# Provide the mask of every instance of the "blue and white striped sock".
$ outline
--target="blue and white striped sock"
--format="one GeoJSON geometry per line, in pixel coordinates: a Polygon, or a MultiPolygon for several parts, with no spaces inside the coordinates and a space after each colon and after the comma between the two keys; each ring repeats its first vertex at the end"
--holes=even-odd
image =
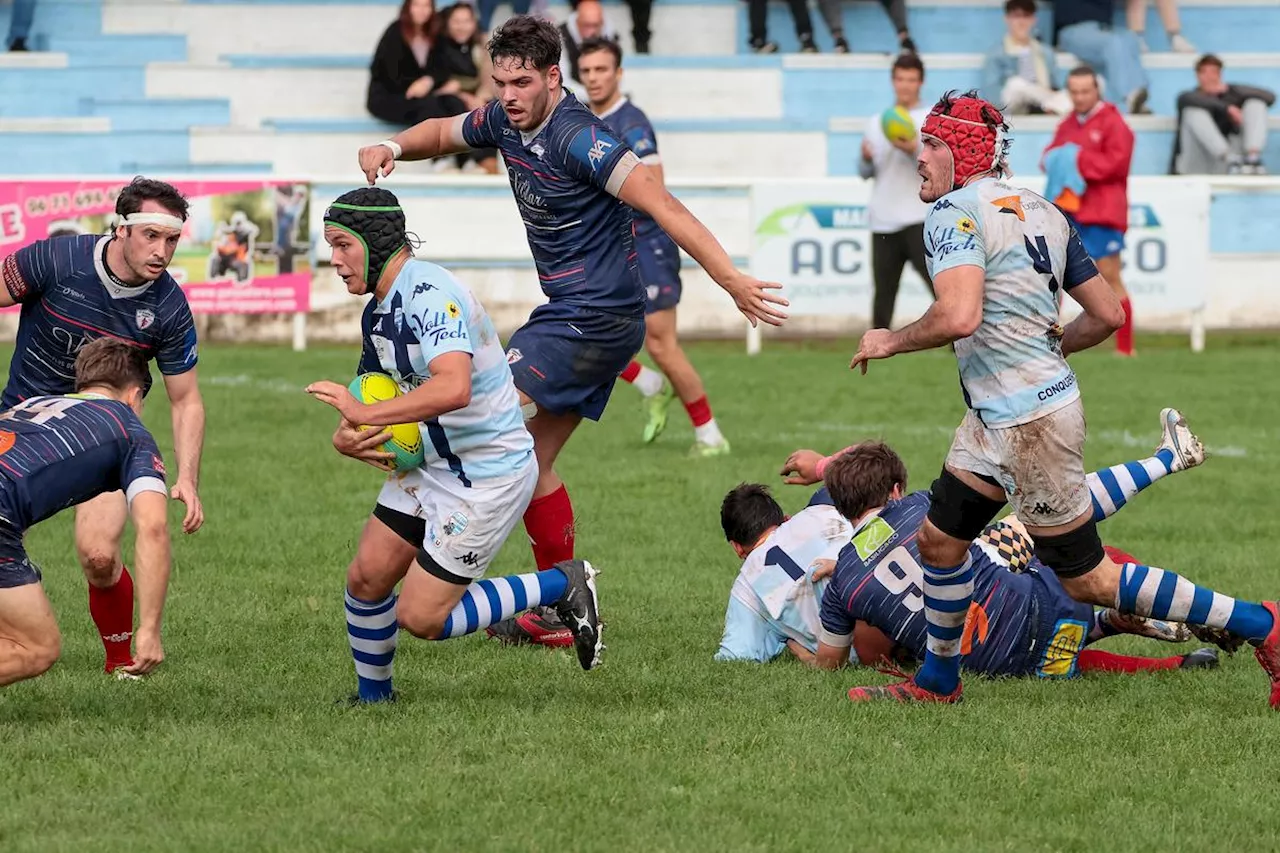
{"type": "Polygon", "coordinates": [[[1237,600],[1193,583],[1174,572],[1134,563],[1125,563],[1122,567],[1116,606],[1121,612],[1223,629],[1252,640],[1262,640],[1269,634],[1274,621],[1269,611],[1259,604],[1237,600]]]}
{"type": "Polygon", "coordinates": [[[1171,473],[1175,455],[1171,448],[1160,448],[1154,456],[1146,459],[1128,462],[1092,473],[1087,476],[1087,482],[1092,498],[1094,522],[1099,522],[1118,512],[1133,497],[1156,481],[1171,473]]]}
{"type": "Polygon", "coordinates": [[[974,587],[974,577],[971,554],[967,552],[963,563],[957,567],[941,569],[922,564],[925,610],[928,626],[925,662],[914,678],[917,684],[936,693],[951,694],[958,686],[960,677],[961,641],[974,587]]]}
{"type": "Polygon", "coordinates": [[[438,639],[443,640],[465,635],[485,628],[530,608],[558,601],[567,591],[568,579],[561,570],[554,568],[534,573],[479,580],[469,585],[460,601],[449,615],[438,639]]]}
{"type": "Polygon", "coordinates": [[[397,599],[394,592],[378,602],[359,600],[348,591],[344,594],[348,637],[355,664],[360,699],[366,703],[390,698],[392,691],[393,660],[397,645],[398,631],[396,608],[397,599]]]}

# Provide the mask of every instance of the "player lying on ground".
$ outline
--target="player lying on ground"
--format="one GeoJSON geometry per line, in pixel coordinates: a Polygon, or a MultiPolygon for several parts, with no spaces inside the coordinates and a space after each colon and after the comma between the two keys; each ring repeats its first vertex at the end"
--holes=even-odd
{"type": "Polygon", "coordinates": [[[390,454],[377,449],[391,434],[376,427],[420,422],[426,457],[419,469],[388,476],[348,569],[345,601],[349,638],[359,684],[353,703],[393,699],[392,668],[399,625],[421,639],[445,640],[477,631],[532,606],[552,605],[571,631],[583,669],[596,666],[601,648],[593,566],[569,559],[533,574],[480,580],[526,508],[538,477],[538,464],[498,335],[485,309],[471,291],[443,267],[411,258],[403,212],[395,195],[377,187],[346,192],[324,212],[324,237],[332,248],[332,264],[352,295],[372,294],[362,317],[363,346],[357,373],[380,372],[390,375],[404,394],[372,405],[359,402],[344,385],[321,381],[306,390],[343,415],[332,443],[339,452],[386,469],[390,454]],[[393,591],[404,580],[399,598],[393,591]]]}
{"type": "MultiPolygon", "coordinates": [[[[461,153],[472,148],[501,150],[543,291],[548,299],[507,342],[507,353],[539,466],[538,482],[524,519],[537,567],[543,569],[574,556],[575,520],[569,496],[553,465],[582,419],[599,420],[618,377],[643,345],[645,294],[637,273],[631,209],[644,211],[723,287],[750,321],[780,324],[786,317],[776,306],[787,302],[768,289],[777,288],[738,271],[716,238],[666,189],[651,169],[561,84],[559,62],[563,42],[554,24],[535,17],[517,14],[495,31],[488,45],[497,100],[467,115],[423,121],[388,140],[359,150],[359,165],[370,184],[393,171],[396,159],[419,160],[461,153]]],[[[564,632],[536,609],[519,620],[537,636],[564,632]]]]}
{"type": "Polygon", "coordinates": [[[24,550],[23,539],[26,530],[64,509],[107,493],[122,491],[136,531],[135,552],[139,614],[134,661],[117,671],[136,677],[152,671],[163,659],[161,623],[170,570],[170,549],[164,464],[155,441],[139,420],[150,376],[145,351],[125,341],[101,337],[83,347],[74,363],[74,395],[33,396],[0,413],[0,685],[35,677],[47,671],[60,656],[60,631],[41,583],[41,575],[24,550]]]}
{"type": "MultiPolygon", "coordinates": [[[[685,354],[678,340],[676,311],[682,292],[680,251],[673,240],[643,210],[633,212],[638,272],[646,293],[645,348],[662,373],[653,370],[632,359],[620,376],[642,393],[649,418],[642,437],[647,444],[653,442],[665,428],[668,408],[673,396],[679,396],[694,427],[695,443],[689,454],[698,458],[729,454],[730,448],[712,415],[701,378],[685,354]]],[[[622,78],[622,48],[612,40],[597,38],[585,40],[579,49],[578,68],[591,110],[651,169],[658,184],[663,184],[663,172],[655,133],[645,113],[619,91],[622,78]]]]}
{"type": "MultiPolygon", "coordinates": [[[[718,659],[770,660],[787,647],[799,657],[810,658],[816,650],[819,630],[818,604],[837,556],[853,537],[853,526],[833,509],[825,489],[819,490],[807,508],[779,524],[783,512],[761,486],[743,486],[729,493],[721,510],[724,533],[745,562],[731,593],[718,659]]],[[[1180,419],[1169,420],[1162,415],[1163,438],[1152,456],[1090,474],[1089,480],[1099,521],[1115,513],[1141,490],[1165,476],[1197,465],[1204,460],[1201,444],[1180,419]],[[1183,456],[1174,452],[1177,446],[1188,448],[1183,456]]],[[[1120,616],[1113,608],[1095,612],[1089,632],[1090,642],[1118,633],[1133,633],[1176,643],[1189,638],[1184,626],[1120,616]]],[[[1004,569],[1024,571],[1031,561],[1032,545],[1013,525],[1018,519],[1011,517],[989,529],[980,544],[1004,569]]],[[[818,473],[840,454],[824,458],[809,449],[792,453],[781,470],[789,484],[812,485],[822,481],[818,473]]]]}
{"type": "MultiPolygon", "coordinates": [[[[193,534],[203,524],[203,511],[197,488],[206,417],[197,382],[197,340],[193,319],[184,293],[168,272],[187,215],[188,203],[173,186],[138,177],[122,189],[114,204],[119,221],[111,235],[66,235],[38,241],[6,257],[0,265],[5,288],[0,289],[0,306],[22,304],[15,351],[0,406],[8,409],[33,396],[72,394],[77,353],[87,341],[106,336],[131,342],[159,366],[170,401],[178,474],[171,496],[186,503],[183,531],[193,534]]],[[[75,511],[75,548],[89,586],[89,609],[106,650],[105,671],[129,667],[134,605],[134,582],[122,559],[121,542],[129,511],[124,494],[112,491],[80,504],[75,511]]]]}

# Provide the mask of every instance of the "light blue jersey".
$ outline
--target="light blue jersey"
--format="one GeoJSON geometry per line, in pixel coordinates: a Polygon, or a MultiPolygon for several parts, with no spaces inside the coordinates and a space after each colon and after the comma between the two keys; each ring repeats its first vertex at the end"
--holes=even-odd
{"type": "Polygon", "coordinates": [[[1097,276],[1097,268],[1086,253],[1073,226],[1058,208],[1037,194],[988,177],[948,194],[934,204],[925,222],[927,267],[932,278],[954,267],[973,265],[985,270],[982,321],[975,333],[954,343],[966,403],[988,428],[1003,428],[1034,421],[1063,407],[1080,397],[1075,375],[1061,353],[1059,315],[1062,293],[1097,276]]]}
{"type": "Polygon", "coordinates": [[[370,300],[362,320],[364,342],[359,372],[380,371],[390,374],[406,394],[431,378],[430,363],[439,356],[452,352],[464,352],[472,356],[471,397],[468,406],[420,424],[426,457],[423,467],[453,474],[467,488],[474,481],[508,477],[520,472],[533,458],[533,441],[523,422],[518,396],[506,356],[491,319],[474,294],[448,271],[433,263],[412,259],[405,264],[383,301],[370,300]]]}
{"type": "Polygon", "coordinates": [[[725,629],[715,659],[766,662],[783,652],[788,639],[795,640],[811,652],[816,652],[818,632],[820,628],[819,603],[828,581],[813,582],[813,573],[822,560],[835,561],[842,547],[850,542],[854,527],[830,505],[813,505],[796,514],[777,528],[748,555],[733,585],[725,618],[725,629]]]}

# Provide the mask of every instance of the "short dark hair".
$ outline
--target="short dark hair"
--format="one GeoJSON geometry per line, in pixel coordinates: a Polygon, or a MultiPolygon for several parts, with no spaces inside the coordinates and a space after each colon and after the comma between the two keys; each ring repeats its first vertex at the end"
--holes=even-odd
{"type": "Polygon", "coordinates": [[[919,74],[922,81],[925,77],[925,70],[923,62],[917,54],[913,53],[902,53],[896,58],[891,67],[891,77],[897,70],[916,70],[919,74]]]}
{"type": "Polygon", "coordinates": [[[76,392],[88,387],[108,387],[121,392],[137,387],[145,391],[150,383],[150,370],[145,350],[141,347],[117,338],[103,337],[89,342],[78,351],[74,367],[76,392]]]}
{"type": "Polygon", "coordinates": [[[499,59],[508,58],[519,60],[521,66],[544,72],[559,63],[562,47],[561,36],[555,25],[547,20],[529,15],[515,15],[494,31],[488,43],[488,50],[491,60],[496,63],[499,59]]]}
{"type": "Polygon", "coordinates": [[[623,52],[619,44],[614,40],[598,37],[593,37],[583,41],[579,48],[579,58],[595,52],[604,51],[609,52],[615,60],[615,68],[620,68],[622,64],[623,52]]]}
{"type": "Polygon", "coordinates": [[[869,441],[860,443],[840,454],[827,464],[823,479],[836,509],[845,519],[855,520],[869,510],[886,505],[896,485],[905,490],[907,481],[907,469],[901,458],[886,443],[869,441]]]}
{"type": "Polygon", "coordinates": [[[1037,10],[1035,0],[1008,0],[1004,5],[1004,13],[1007,15],[1018,12],[1030,15],[1035,15],[1037,10]]]}
{"type": "Polygon", "coordinates": [[[750,547],[769,529],[785,522],[785,513],[772,496],[767,486],[753,483],[741,483],[724,497],[721,508],[721,525],[727,541],[745,547],[750,547]]]}
{"type": "Polygon", "coordinates": [[[1204,55],[1196,62],[1195,71],[1199,72],[1203,66],[1215,66],[1221,70],[1224,66],[1223,61],[1216,55],[1210,53],[1204,55]]]}
{"type": "Polygon", "coordinates": [[[140,211],[145,201],[156,201],[169,212],[185,221],[188,217],[189,202],[175,187],[165,182],[138,176],[121,190],[116,199],[115,212],[118,216],[123,217],[140,211]]]}
{"type": "Polygon", "coordinates": [[[1093,79],[1095,85],[1099,85],[1096,71],[1090,65],[1080,65],[1071,69],[1068,74],[1068,77],[1089,77],[1093,79]]]}

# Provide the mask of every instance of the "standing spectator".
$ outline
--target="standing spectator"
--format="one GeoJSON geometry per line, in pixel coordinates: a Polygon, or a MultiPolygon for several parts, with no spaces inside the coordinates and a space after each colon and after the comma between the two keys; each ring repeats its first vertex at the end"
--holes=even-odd
{"type": "Polygon", "coordinates": [[[1058,76],[1054,52],[1032,36],[1036,21],[1036,0],[1009,0],[1005,4],[1006,35],[985,57],[983,72],[983,95],[989,100],[1003,104],[1005,115],[1035,112],[1065,115],[1071,111],[1071,101],[1066,92],[1057,88],[1058,76]]]}
{"type": "Polygon", "coordinates": [[[1115,335],[1118,354],[1129,356],[1134,354],[1131,304],[1121,278],[1121,253],[1128,222],[1127,184],[1134,145],[1134,134],[1115,106],[1102,100],[1096,73],[1088,67],[1078,67],[1068,75],[1067,87],[1075,113],[1063,119],[1046,151],[1042,164],[1047,176],[1045,195],[1066,212],[1078,231],[1083,246],[1122,301],[1125,323],[1115,335]],[[1061,193],[1055,188],[1082,184],[1082,191],[1069,190],[1061,193]]]}
{"type": "MultiPolygon", "coordinates": [[[[747,0],[749,20],[750,46],[753,52],[761,54],[774,53],[778,51],[778,44],[767,40],[767,0],[747,0]]],[[[801,53],[818,53],[817,48],[813,40],[813,27],[806,0],[787,0],[795,25],[796,32],[801,44],[801,53]]]]}
{"type": "Polygon", "coordinates": [[[578,60],[582,43],[588,39],[601,38],[616,42],[618,38],[616,33],[605,19],[603,7],[599,0],[580,0],[575,11],[558,27],[563,44],[560,62],[561,80],[580,83],[578,60]]]}
{"type": "MultiPolygon", "coordinates": [[[[650,26],[652,4],[653,0],[626,0],[632,19],[632,32],[635,54],[648,54],[650,50],[651,31],[650,26]]],[[[580,0],[568,0],[572,10],[577,10],[580,0]]]]}
{"type": "Polygon", "coordinates": [[[874,286],[871,328],[890,328],[902,273],[907,262],[911,263],[932,293],[932,284],[926,268],[923,224],[930,207],[919,199],[920,178],[917,172],[921,143],[919,129],[930,108],[919,99],[924,77],[924,65],[915,53],[903,53],[896,58],[891,71],[896,107],[909,112],[914,131],[909,139],[886,137],[880,114],[870,118],[863,140],[860,175],[874,181],[868,212],[872,240],[870,252],[874,286]]]}
{"type": "MultiPolygon", "coordinates": [[[[482,44],[475,11],[468,2],[458,2],[441,10],[433,21],[436,37],[427,62],[427,73],[437,84],[436,93],[440,95],[455,95],[468,111],[478,109],[493,100],[492,63],[482,44]]],[[[492,149],[483,149],[458,156],[462,164],[473,163],[485,172],[496,174],[498,170],[496,151],[492,149]]]]}
{"type": "MultiPolygon", "coordinates": [[[[1164,27],[1169,38],[1171,48],[1174,52],[1185,53],[1193,53],[1197,51],[1192,43],[1181,34],[1180,21],[1176,0],[1154,0],[1164,27]]],[[[1148,49],[1145,39],[1145,28],[1147,0],[1127,0],[1127,17],[1128,27],[1138,40],[1140,49],[1145,53],[1148,49]]]]}
{"type": "Polygon", "coordinates": [[[1267,174],[1260,155],[1266,146],[1268,110],[1277,97],[1270,90],[1251,86],[1225,83],[1222,78],[1223,62],[1216,56],[1207,53],[1196,63],[1197,89],[1182,92],[1178,98],[1178,127],[1171,166],[1172,174],[1267,174]]]}
{"type": "Polygon", "coordinates": [[[403,0],[398,20],[388,27],[379,42],[371,63],[371,76],[367,97],[367,111],[380,120],[405,127],[411,126],[428,118],[453,116],[467,111],[466,104],[455,94],[447,94],[436,91],[439,82],[430,76],[427,67],[432,46],[432,19],[434,11],[432,0],[403,0]]]}
{"type": "Polygon", "coordinates": [[[1114,0],[1058,0],[1054,7],[1055,42],[1059,48],[1070,53],[1093,68],[1106,79],[1112,102],[1123,105],[1129,114],[1150,113],[1146,107],[1148,80],[1141,63],[1141,50],[1133,32],[1113,30],[1114,0]]]}
{"type": "Polygon", "coordinates": [[[27,42],[34,16],[36,0],[13,0],[13,8],[11,14],[10,28],[8,36],[9,48],[10,52],[24,52],[29,50],[27,42]]]}
{"type": "MultiPolygon", "coordinates": [[[[843,31],[842,0],[818,0],[818,4],[826,24],[834,40],[834,52],[839,53],[847,53],[851,50],[843,31]]],[[[916,53],[916,46],[910,36],[907,23],[905,0],[880,0],[895,28],[899,42],[900,53],[916,53]]]]}

